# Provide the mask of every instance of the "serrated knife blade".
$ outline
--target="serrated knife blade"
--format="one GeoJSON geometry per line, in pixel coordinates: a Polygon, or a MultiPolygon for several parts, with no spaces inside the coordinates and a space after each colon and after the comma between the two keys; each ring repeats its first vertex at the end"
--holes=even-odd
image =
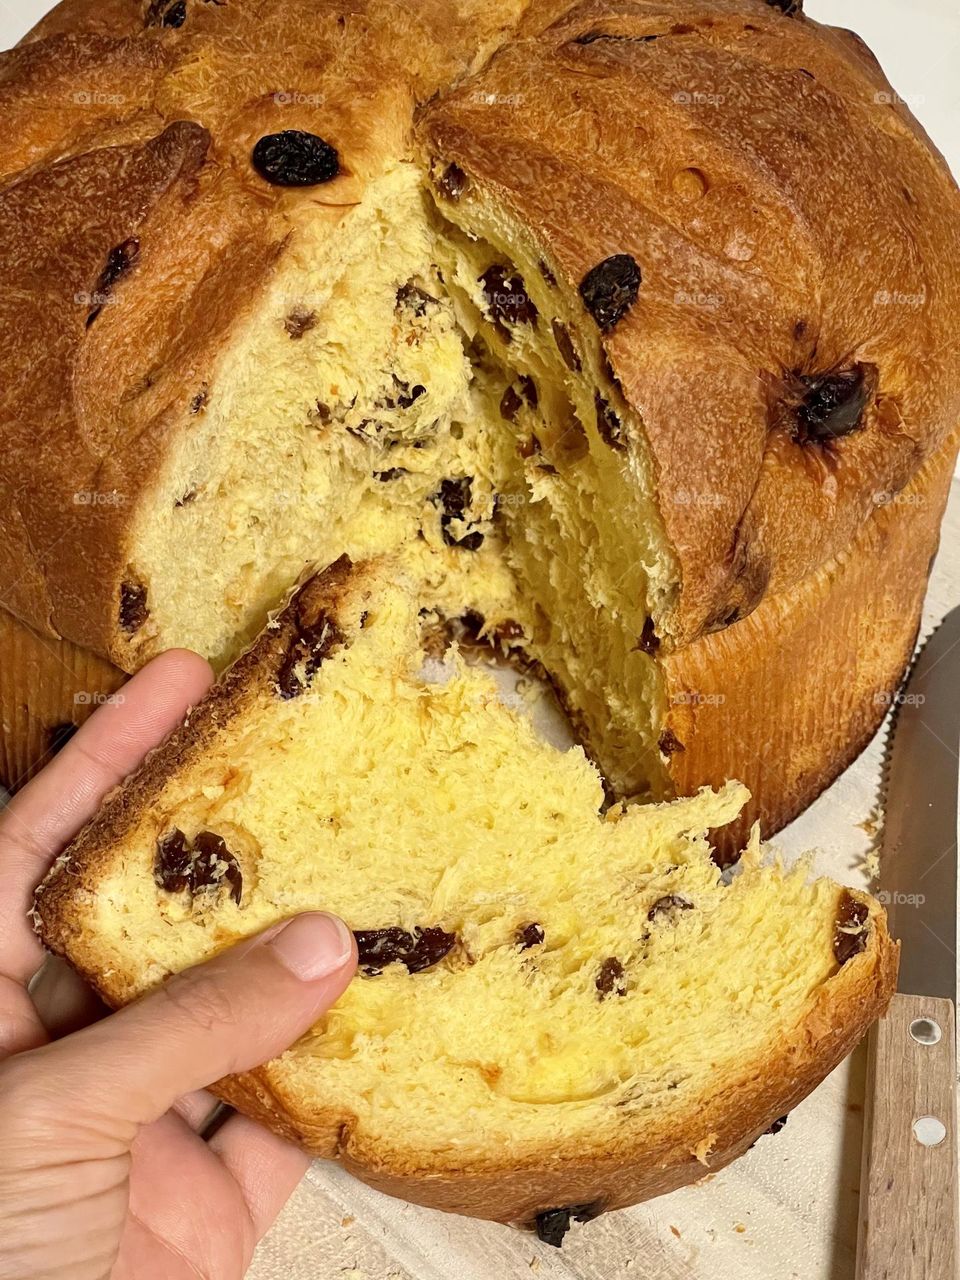
{"type": "Polygon", "coordinates": [[[887,907],[891,934],[902,942],[898,987],[887,1012],[870,1034],[856,1280],[958,1280],[960,1265],[960,1195],[958,1191],[956,1038],[957,810],[960,763],[960,609],[953,610],[924,644],[898,697],[887,763],[884,830],[880,858],[880,897],[887,907]]]}
{"type": "Polygon", "coordinates": [[[958,780],[960,776],[960,606],[947,615],[921,649],[907,682],[898,694],[887,765],[885,816],[880,856],[879,897],[887,909],[892,935],[902,941],[898,990],[909,994],[944,997],[956,1002],[957,986],[956,928],[958,879],[957,846],[958,780]]]}

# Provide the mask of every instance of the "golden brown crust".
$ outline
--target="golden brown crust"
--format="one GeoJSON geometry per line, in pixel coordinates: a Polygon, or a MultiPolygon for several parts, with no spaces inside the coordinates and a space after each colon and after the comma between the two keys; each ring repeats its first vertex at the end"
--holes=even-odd
{"type": "Polygon", "coordinates": [[[358,0],[347,13],[332,0],[264,0],[256,5],[189,3],[182,26],[162,24],[166,6],[135,0],[110,3],[68,0],[45,18],[21,46],[0,55],[0,98],[6,126],[0,145],[0,257],[6,272],[0,319],[4,366],[0,421],[5,447],[0,552],[5,607],[36,630],[91,648],[129,672],[140,666],[143,635],[120,619],[131,532],[175,433],[188,432],[203,383],[215,378],[226,343],[250,313],[303,216],[328,220],[331,234],[372,173],[406,153],[414,104],[457,78],[508,34],[528,0],[451,10],[442,0],[420,0],[414,10],[387,0],[358,0]],[[253,147],[263,135],[287,129],[318,129],[319,125],[343,156],[342,173],[326,186],[322,211],[313,193],[270,186],[250,163],[253,147]],[[135,253],[93,321],[90,302],[112,253],[136,241],[135,253]]]}
{"type": "MultiPolygon", "coordinates": [[[[749,0],[635,0],[628,4],[581,3],[535,38],[505,45],[478,78],[432,105],[420,126],[426,148],[440,163],[455,162],[491,205],[532,235],[552,269],[572,292],[597,263],[613,254],[631,254],[643,273],[636,302],[603,340],[607,358],[628,402],[636,409],[656,467],[661,514],[681,569],[682,593],[666,627],[677,646],[747,615],[764,599],[784,592],[845,549],[872,512],[876,492],[898,493],[954,429],[960,410],[960,352],[953,337],[960,306],[960,198],[949,171],[875,65],[847,35],[749,0]],[[796,412],[797,376],[813,378],[859,365],[876,381],[857,429],[828,444],[804,438],[796,412]]],[[[469,190],[456,217],[469,223],[469,190]]],[[[582,325],[596,331],[594,320],[578,305],[582,325]]]]}
{"type": "Polygon", "coordinates": [[[452,11],[438,0],[400,7],[386,0],[363,0],[346,15],[330,0],[270,0],[258,6],[189,4],[181,26],[163,25],[161,4],[66,0],[1,61],[0,96],[8,126],[0,146],[0,256],[21,269],[0,316],[6,359],[4,431],[15,458],[0,535],[0,567],[19,566],[6,606],[38,629],[92,647],[129,670],[137,666],[137,644],[117,623],[127,529],[196,388],[182,386],[182,368],[214,369],[224,338],[310,199],[266,186],[249,165],[252,144],[270,129],[316,126],[311,107],[275,100],[291,76],[301,97],[323,93],[323,128],[341,148],[349,169],[333,184],[346,200],[385,157],[404,154],[414,103],[429,100],[507,42],[485,69],[429,108],[422,131],[431,149],[456,160],[541,241],[571,288],[608,252],[632,252],[644,272],[638,303],[606,338],[607,355],[626,395],[641,411],[656,470],[662,515],[683,576],[671,637],[681,642],[743,615],[839,554],[870,513],[873,492],[898,492],[952,430],[960,403],[960,355],[951,337],[960,302],[960,203],[947,169],[857,38],[753,0],[637,0],[625,5],[518,0],[452,11]],[[857,362],[877,368],[878,389],[860,430],[829,447],[797,441],[783,413],[792,373],[810,376],[857,362]],[[140,231],[142,259],[89,333],[76,296],[91,292],[110,250],[140,231]],[[120,493],[124,503],[94,512],[71,510],[71,495],[87,486],[120,493]],[[139,200],[142,167],[163,154],[154,199],[139,200]],[[198,218],[184,217],[190,186],[178,148],[200,189],[198,218]],[[48,421],[45,448],[34,448],[37,404],[48,421]],[[214,224],[220,229],[211,253],[200,252],[214,224]],[[51,386],[75,390],[48,405],[51,386]],[[201,155],[202,128],[214,139],[201,155]]]}
{"type": "MultiPolygon", "coordinates": [[[[0,302],[0,331],[8,338],[0,406],[6,461],[1,481],[5,518],[0,524],[0,563],[7,607],[50,636],[72,628],[57,621],[75,619],[72,638],[81,643],[102,641],[111,621],[116,629],[116,605],[108,605],[109,586],[116,583],[130,491],[115,453],[118,424],[97,412],[88,363],[84,369],[76,350],[83,341],[86,360],[94,359],[96,379],[116,373],[109,343],[113,306],[87,327],[94,309],[93,298],[111,248],[136,240],[152,217],[173,218],[191,194],[210,141],[200,126],[178,122],[146,144],[99,149],[33,173],[0,191],[0,258],[5,262],[9,286],[0,302]],[[111,201],[91,204],[91,191],[111,190],[111,201]]],[[[148,421],[141,421],[141,453],[157,446],[148,421]]],[[[124,281],[119,280],[114,292],[121,297],[124,281]]]]}
{"type": "Polygon", "coordinates": [[[816,798],[865,748],[888,710],[912,654],[929,573],[938,544],[941,520],[956,460],[958,436],[954,436],[899,495],[885,494],[848,549],[790,591],[768,598],[747,620],[664,657],[664,669],[669,707],[667,724],[684,749],[670,756],[668,772],[679,796],[736,777],[749,787],[752,796],[737,821],[714,835],[718,849],[727,859],[740,851],[755,820],[767,837],[782,828],[816,798]]]}

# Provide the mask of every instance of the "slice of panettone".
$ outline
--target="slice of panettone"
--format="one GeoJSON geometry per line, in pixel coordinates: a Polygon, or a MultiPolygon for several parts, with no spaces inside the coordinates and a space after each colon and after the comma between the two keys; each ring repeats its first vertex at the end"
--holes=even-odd
{"type": "Polygon", "coordinates": [[[602,781],[579,747],[563,752],[542,742],[522,714],[502,701],[492,677],[450,654],[445,665],[424,664],[417,596],[396,561],[351,564],[345,557],[301,587],[252,647],[67,850],[37,894],[38,923],[47,945],[68,958],[112,1004],[121,1004],[239,940],[300,911],[321,908],[340,913],[359,938],[360,971],[336,1007],[280,1059],[216,1087],[220,1096],[321,1156],[337,1158],[375,1187],[443,1209],[532,1225],[555,1242],[569,1222],[685,1185],[742,1153],[769,1124],[798,1102],[848,1053],[884,1008],[893,987],[897,956],[880,906],[865,895],[763,859],[756,834],[731,878],[712,861],[708,832],[735,819],[747,795],[738,783],[667,804],[603,807],[602,781]]]}

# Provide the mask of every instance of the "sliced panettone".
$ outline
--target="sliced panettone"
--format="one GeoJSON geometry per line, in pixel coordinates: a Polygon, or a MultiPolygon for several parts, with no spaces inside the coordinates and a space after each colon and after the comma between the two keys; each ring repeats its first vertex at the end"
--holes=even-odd
{"type": "Polygon", "coordinates": [[[307,564],[419,550],[416,572],[437,623],[465,626],[548,674],[613,794],[662,799],[737,775],[754,791],[730,847],[759,812],[775,830],[833,779],[874,731],[908,658],[956,449],[960,402],[960,201],[948,170],[860,43],[788,6],[755,0],[355,0],[260,0],[256,3],[63,0],[18,48],[0,56],[0,257],[8,286],[0,297],[1,603],[23,626],[1,625],[0,777],[13,785],[64,721],[64,699],[79,680],[112,689],[117,672],[91,679],[87,650],[128,672],[171,644],[192,647],[222,667],[246,646],[307,564]],[[743,710],[781,699],[774,735],[743,710]],[[21,689],[43,667],[24,713],[21,689]]]}
{"type": "Polygon", "coordinates": [[[449,653],[445,664],[424,660],[417,595],[401,562],[351,564],[345,557],[305,584],[168,742],[155,752],[75,841],[37,893],[38,924],[48,945],[68,958],[114,1005],[129,1001],[174,973],[300,910],[322,908],[342,914],[359,939],[360,971],[335,1009],[278,1060],[217,1086],[220,1095],[322,1157],[336,1157],[374,1186],[440,1208],[531,1225],[555,1243],[568,1223],[678,1187],[735,1158],[842,1059],[884,1007],[893,987],[897,955],[880,906],[866,896],[763,859],[755,834],[733,875],[721,876],[707,834],[735,819],[746,797],[739,783],[661,805],[603,807],[602,781],[579,747],[562,753],[538,739],[526,718],[502,701],[490,676],[449,653]]]}

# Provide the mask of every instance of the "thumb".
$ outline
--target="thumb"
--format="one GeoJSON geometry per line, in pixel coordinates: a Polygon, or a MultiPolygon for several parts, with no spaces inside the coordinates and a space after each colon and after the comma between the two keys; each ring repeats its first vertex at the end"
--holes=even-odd
{"type": "Polygon", "coordinates": [[[353,977],[357,964],[354,937],[342,920],[322,912],[297,916],[195,968],[176,975],[150,994],[91,1027],[25,1055],[34,1102],[47,1098],[60,1115],[80,1112],[116,1122],[118,1129],[151,1123],[165,1113],[178,1097],[216,1082],[221,1077],[253,1068],[283,1052],[339,998],[353,977]]]}

